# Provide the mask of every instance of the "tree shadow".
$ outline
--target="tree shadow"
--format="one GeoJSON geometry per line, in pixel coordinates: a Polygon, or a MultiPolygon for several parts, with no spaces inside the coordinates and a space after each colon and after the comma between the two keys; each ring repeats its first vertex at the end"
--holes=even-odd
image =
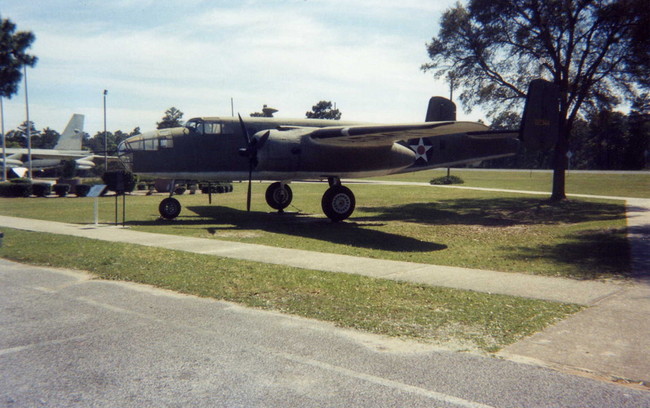
{"type": "Polygon", "coordinates": [[[630,248],[625,227],[621,229],[595,230],[582,231],[578,233],[569,235],[565,238],[569,241],[554,245],[550,244],[534,247],[519,246],[507,249],[513,253],[508,258],[521,261],[530,261],[538,259],[548,259],[554,262],[566,264],[568,268],[568,275],[573,278],[578,279],[628,278],[635,277],[631,268],[630,259],[630,248]]]}
{"type": "Polygon", "coordinates": [[[333,223],[327,219],[304,214],[287,212],[281,213],[249,212],[221,206],[194,206],[185,208],[197,215],[181,216],[172,221],[161,220],[145,221],[133,221],[128,224],[143,226],[162,225],[170,222],[180,226],[195,226],[202,229],[213,235],[225,232],[239,232],[259,230],[274,233],[307,238],[348,246],[394,252],[428,252],[446,249],[446,245],[423,241],[410,237],[378,231],[372,227],[380,227],[385,224],[378,222],[360,222],[354,219],[338,223],[333,223]]]}
{"type": "Polygon", "coordinates": [[[494,198],[468,199],[459,199],[443,200],[427,203],[412,203],[398,206],[369,208],[365,207],[359,208],[358,212],[366,212],[374,215],[357,217],[356,220],[371,221],[400,221],[441,225],[472,225],[502,227],[521,225],[543,224],[548,225],[566,223],[578,223],[591,221],[625,219],[625,210],[621,205],[595,202],[566,200],[558,202],[545,201],[533,198],[494,198]]]}

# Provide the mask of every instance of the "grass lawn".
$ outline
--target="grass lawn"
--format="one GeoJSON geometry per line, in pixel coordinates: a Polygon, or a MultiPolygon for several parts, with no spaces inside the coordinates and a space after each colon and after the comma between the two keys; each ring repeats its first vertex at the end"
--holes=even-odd
{"type": "MultiPolygon", "coordinates": [[[[245,211],[245,184],[235,183],[235,192],[213,196],[213,205],[209,205],[206,195],[183,195],[178,198],[185,208],[175,221],[159,221],[157,207],[163,195],[127,197],[127,224],[132,228],[144,231],[238,241],[281,247],[423,263],[560,276],[584,279],[626,277],[629,270],[629,249],[626,237],[625,211],[622,201],[575,199],[552,205],[539,196],[412,186],[351,185],[357,199],[357,209],[350,219],[335,225],[325,218],[320,208],[320,199],[327,183],[293,183],[294,203],[284,215],[271,213],[264,200],[265,184],[254,183],[253,188],[253,204],[251,214],[245,211]]],[[[78,223],[91,223],[93,218],[93,199],[73,198],[0,199],[0,214],[78,223]]],[[[114,222],[114,197],[100,198],[101,222],[114,222]]]]}
{"type": "MultiPolygon", "coordinates": [[[[626,278],[630,268],[623,201],[574,199],[552,205],[539,196],[416,186],[350,185],[357,198],[357,210],[347,222],[333,224],[321,213],[320,198],[327,187],[325,183],[293,183],[294,202],[284,215],[272,213],[264,203],[265,184],[254,183],[252,212],[245,212],[246,185],[235,183],[235,192],[213,196],[212,206],[205,195],[185,195],[178,197],[184,207],[176,221],[159,221],[157,207],[164,195],[127,197],[127,225],[136,230],[246,242],[282,247],[426,263],[571,277],[579,279],[626,278]]],[[[101,278],[134,281],[191,294],[210,297],[332,322],[340,326],[441,344],[457,349],[495,351],[580,310],[578,306],[375,279],[353,275],[328,273],[145,247],[4,229],[5,237],[0,256],[28,263],[75,268],[92,272],[101,278]]],[[[93,222],[93,198],[0,198],[0,214],[84,224],[93,222]]],[[[568,192],[648,198],[650,192],[648,175],[585,175],[569,174],[568,192]]],[[[550,191],[550,173],[513,172],[479,172],[451,170],[470,186],[540,191],[550,191]]],[[[100,223],[114,222],[115,197],[101,197],[100,201],[100,223]]],[[[396,180],[426,182],[447,172],[433,171],[391,177],[396,180]]]]}
{"type": "MultiPolygon", "coordinates": [[[[568,171],[566,178],[566,194],[578,194],[646,198],[650,198],[650,172],[627,173],[597,172],[576,172],[568,171]]],[[[464,182],[463,186],[549,192],[549,197],[552,187],[552,172],[532,171],[507,171],[491,170],[451,169],[451,175],[460,177],[464,182]]],[[[377,179],[386,180],[421,182],[427,183],[432,179],[448,175],[446,168],[433,170],[382,177],[377,179]]]]}
{"type": "Polygon", "coordinates": [[[479,350],[494,352],[579,310],[581,306],[404,283],[346,274],[330,273],[208,256],[141,246],[105,242],[66,236],[5,229],[4,245],[0,249],[1,257],[34,264],[72,268],[88,271],[101,278],[139,282],[184,293],[236,302],[253,307],[278,311],[331,322],[339,326],[442,345],[459,350],[479,350]]]}

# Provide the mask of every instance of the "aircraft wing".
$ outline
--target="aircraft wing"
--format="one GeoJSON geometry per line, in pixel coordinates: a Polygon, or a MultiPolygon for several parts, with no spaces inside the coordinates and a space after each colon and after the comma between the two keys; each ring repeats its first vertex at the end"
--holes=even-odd
{"type": "Polygon", "coordinates": [[[310,136],[314,142],[325,145],[344,146],[385,146],[393,144],[394,142],[412,139],[427,138],[452,134],[457,134],[488,131],[488,127],[483,124],[475,122],[431,122],[412,124],[378,125],[340,126],[333,126],[317,129],[311,132],[310,136]]]}

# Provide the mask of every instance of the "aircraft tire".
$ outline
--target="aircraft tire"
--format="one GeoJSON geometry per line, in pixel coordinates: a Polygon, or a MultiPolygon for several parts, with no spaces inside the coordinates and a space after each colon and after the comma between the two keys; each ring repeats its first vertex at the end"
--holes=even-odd
{"type": "Polygon", "coordinates": [[[291,188],[286,184],[283,185],[279,182],[275,182],[270,185],[267,189],[265,195],[266,201],[269,206],[274,209],[280,211],[289,206],[292,201],[292,197],[293,197],[291,188]]]}
{"type": "Polygon", "coordinates": [[[181,210],[181,205],[179,201],[172,197],[164,198],[160,203],[159,208],[159,212],[162,218],[166,219],[171,220],[175,218],[180,214],[181,210]]]}
{"type": "Polygon", "coordinates": [[[325,192],[322,198],[322,208],[326,216],[334,222],[338,222],[347,219],[353,212],[355,208],[355,197],[351,190],[346,187],[339,185],[334,185],[325,192]]]}

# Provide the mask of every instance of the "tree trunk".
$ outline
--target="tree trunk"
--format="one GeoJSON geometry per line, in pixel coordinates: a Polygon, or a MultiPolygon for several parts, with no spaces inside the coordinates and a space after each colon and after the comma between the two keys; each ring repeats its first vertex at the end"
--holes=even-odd
{"type": "Polygon", "coordinates": [[[553,181],[551,201],[560,201],[566,199],[565,186],[565,173],[567,168],[568,136],[568,132],[565,126],[560,126],[560,129],[554,155],[554,164],[553,181]]]}

